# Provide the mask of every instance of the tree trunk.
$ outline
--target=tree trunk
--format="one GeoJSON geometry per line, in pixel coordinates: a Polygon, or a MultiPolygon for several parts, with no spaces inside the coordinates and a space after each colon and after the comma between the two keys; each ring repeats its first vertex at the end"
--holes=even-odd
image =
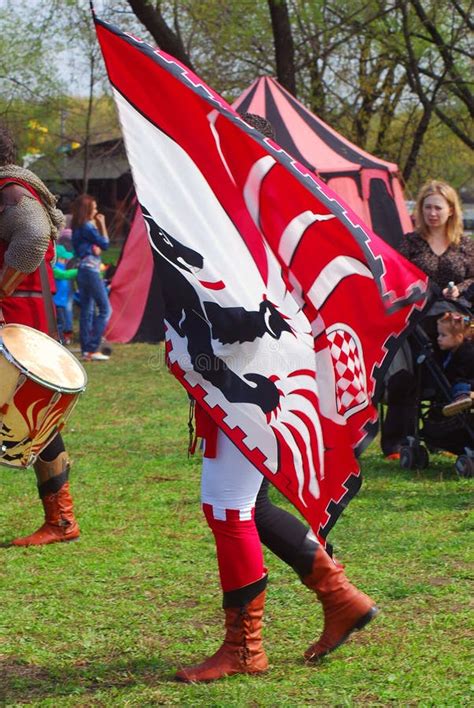
{"type": "Polygon", "coordinates": [[[153,5],[145,0],[128,0],[128,3],[137,17],[152,36],[158,45],[160,49],[170,54],[194,71],[194,67],[190,58],[179,35],[169,28],[164,19],[158,7],[153,7],[153,5]]]}
{"type": "Polygon", "coordinates": [[[268,0],[268,4],[270,12],[274,42],[277,74],[278,81],[292,94],[296,97],[296,84],[294,54],[294,46],[287,4],[284,0],[268,0]]]}

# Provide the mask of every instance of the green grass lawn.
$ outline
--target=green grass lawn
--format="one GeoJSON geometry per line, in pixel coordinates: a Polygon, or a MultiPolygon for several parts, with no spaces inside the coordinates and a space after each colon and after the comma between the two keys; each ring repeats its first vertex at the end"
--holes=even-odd
{"type": "MultiPolygon", "coordinates": [[[[349,577],[377,601],[382,611],[374,622],[319,665],[306,666],[301,653],[322,629],[321,611],[316,599],[280,561],[267,552],[269,579],[264,640],[272,668],[262,677],[235,676],[209,685],[185,685],[173,682],[175,668],[214,652],[223,636],[221,603],[212,538],[199,509],[199,459],[187,459],[187,396],[164,367],[162,346],[116,345],[111,361],[87,363],[90,383],[68,426],[65,437],[73,462],[72,487],[82,532],[80,542],[28,549],[0,548],[0,706],[143,706],[166,705],[199,706],[465,706],[473,702],[469,651],[472,632],[470,560],[472,481],[457,479],[451,458],[436,455],[424,472],[403,472],[396,464],[383,461],[375,444],[363,455],[364,486],[331,533],[331,539],[349,577]]],[[[32,472],[0,468],[0,541],[33,531],[42,521],[32,472]]]]}

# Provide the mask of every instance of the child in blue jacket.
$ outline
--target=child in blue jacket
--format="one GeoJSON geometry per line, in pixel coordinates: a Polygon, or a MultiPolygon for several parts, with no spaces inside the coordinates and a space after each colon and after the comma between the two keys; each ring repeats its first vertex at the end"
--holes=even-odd
{"type": "Polygon", "coordinates": [[[54,296],[54,301],[56,308],[58,330],[62,344],[69,344],[72,342],[73,330],[73,281],[77,276],[78,268],[67,268],[68,262],[72,259],[74,254],[70,252],[62,245],[56,246],[56,262],[53,268],[53,272],[56,284],[56,292],[54,296]]]}

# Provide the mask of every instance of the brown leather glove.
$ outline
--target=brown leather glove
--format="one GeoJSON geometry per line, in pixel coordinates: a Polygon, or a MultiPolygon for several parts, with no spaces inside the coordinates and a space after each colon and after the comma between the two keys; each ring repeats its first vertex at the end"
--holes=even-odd
{"type": "Polygon", "coordinates": [[[0,301],[13,293],[26,276],[27,274],[17,270],[9,266],[4,266],[0,273],[0,301]]]}

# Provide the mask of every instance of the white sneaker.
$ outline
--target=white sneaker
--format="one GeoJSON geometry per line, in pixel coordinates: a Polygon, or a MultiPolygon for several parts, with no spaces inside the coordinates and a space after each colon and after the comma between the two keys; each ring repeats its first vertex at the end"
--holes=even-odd
{"type": "Polygon", "coordinates": [[[104,361],[109,360],[110,356],[100,353],[102,352],[95,352],[90,354],[90,360],[95,361],[104,361]]]}
{"type": "Polygon", "coordinates": [[[85,361],[105,361],[111,358],[107,355],[103,354],[100,352],[95,352],[93,353],[84,353],[81,358],[85,361]]]}

